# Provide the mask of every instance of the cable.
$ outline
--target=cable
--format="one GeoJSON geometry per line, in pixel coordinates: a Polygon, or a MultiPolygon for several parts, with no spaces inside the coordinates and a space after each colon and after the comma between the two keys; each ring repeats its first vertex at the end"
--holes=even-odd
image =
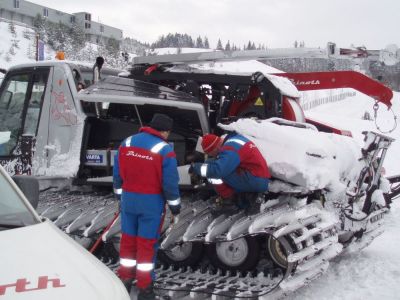
{"type": "Polygon", "coordinates": [[[387,131],[382,131],[378,125],[377,122],[377,113],[379,109],[379,105],[377,100],[373,106],[374,114],[374,119],[376,128],[382,133],[385,134],[393,132],[396,129],[397,125],[397,117],[392,108],[391,106],[389,109],[387,110],[390,110],[392,112],[394,120],[394,124],[392,129],[387,131]]]}

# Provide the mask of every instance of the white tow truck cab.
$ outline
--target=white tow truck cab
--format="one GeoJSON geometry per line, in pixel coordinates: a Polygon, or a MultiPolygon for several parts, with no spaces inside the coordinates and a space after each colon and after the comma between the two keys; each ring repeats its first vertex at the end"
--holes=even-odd
{"type": "MultiPolygon", "coordinates": [[[[107,300],[111,299],[120,300],[130,299],[121,281],[104,265],[95,257],[60,230],[50,221],[39,217],[30,203],[15,183],[0,165],[0,247],[1,251],[0,270],[0,299],[38,299],[43,300],[64,299],[107,300]]],[[[33,177],[21,176],[15,181],[20,183],[21,188],[25,189],[25,193],[33,198],[38,194],[35,190],[38,184],[33,177]]],[[[37,203],[37,198],[32,201],[37,203]]]]}

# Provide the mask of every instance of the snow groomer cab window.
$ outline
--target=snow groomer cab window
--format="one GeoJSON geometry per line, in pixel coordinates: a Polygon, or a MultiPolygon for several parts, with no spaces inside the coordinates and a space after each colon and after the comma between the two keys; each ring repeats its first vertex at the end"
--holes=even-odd
{"type": "Polygon", "coordinates": [[[0,156],[16,156],[20,153],[18,146],[23,136],[35,137],[36,136],[44,94],[49,72],[49,68],[31,68],[21,71],[8,73],[2,83],[0,94],[0,156]]]}

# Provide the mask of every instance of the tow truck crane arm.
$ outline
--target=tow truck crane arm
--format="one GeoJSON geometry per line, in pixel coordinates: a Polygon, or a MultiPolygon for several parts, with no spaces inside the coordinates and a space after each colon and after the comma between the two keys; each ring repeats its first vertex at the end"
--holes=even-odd
{"type": "Polygon", "coordinates": [[[391,101],[393,97],[393,93],[391,89],[361,73],[353,71],[332,71],[328,72],[319,72],[297,73],[277,73],[273,75],[289,78],[299,91],[321,90],[325,89],[346,88],[352,88],[365,94],[384,104],[389,108],[390,108],[392,104],[391,101]]]}

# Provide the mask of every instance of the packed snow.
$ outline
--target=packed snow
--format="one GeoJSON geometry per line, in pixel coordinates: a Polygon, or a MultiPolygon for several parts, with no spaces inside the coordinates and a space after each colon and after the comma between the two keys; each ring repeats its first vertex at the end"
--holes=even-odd
{"type": "MultiPolygon", "coordinates": [[[[351,177],[351,181],[356,181],[357,177],[354,176],[361,170],[357,163],[361,156],[361,149],[355,140],[349,137],[320,132],[315,128],[310,127],[302,128],[278,125],[268,120],[258,121],[250,119],[242,119],[228,125],[219,125],[224,129],[230,131],[235,131],[246,136],[254,142],[266,160],[272,176],[286,182],[301,186],[311,190],[329,188],[329,186],[336,185],[345,178],[351,177]]],[[[273,192],[281,192],[278,190],[273,190],[273,192]]]]}

